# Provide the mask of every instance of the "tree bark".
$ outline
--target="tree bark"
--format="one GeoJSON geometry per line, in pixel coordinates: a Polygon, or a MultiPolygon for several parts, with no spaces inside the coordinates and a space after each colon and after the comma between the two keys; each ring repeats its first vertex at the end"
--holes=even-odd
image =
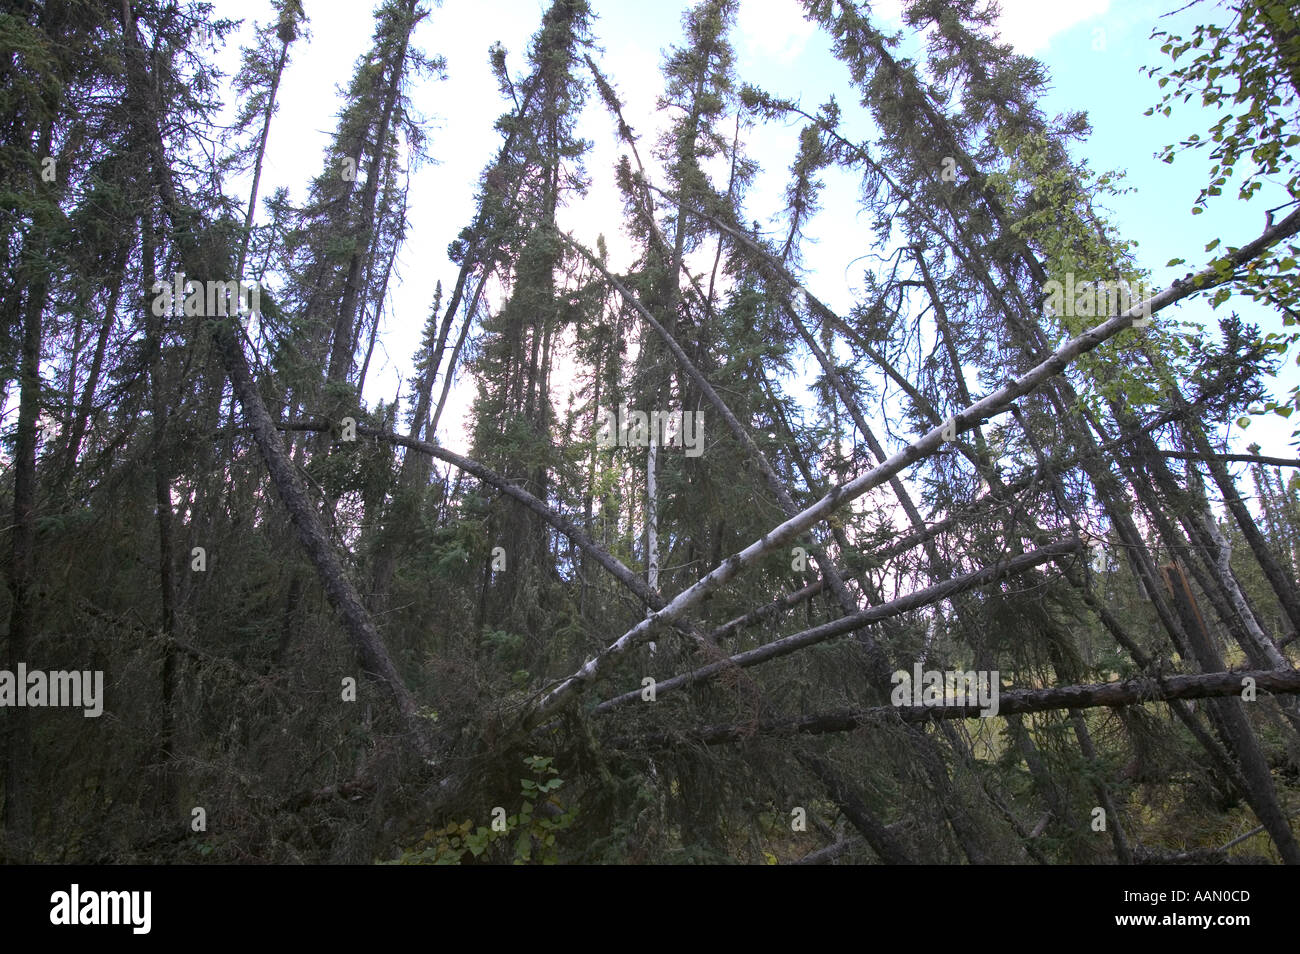
{"type": "MultiPolygon", "coordinates": [[[[1151,702],[1239,696],[1246,678],[1255,680],[1257,691],[1279,694],[1300,694],[1300,670],[1246,670],[1170,676],[1162,679],[1144,678],[1104,684],[1065,686],[1033,690],[1007,690],[1000,693],[998,716],[1010,719],[1024,714],[1068,709],[1115,708],[1151,702]]],[[[854,731],[866,727],[900,721],[910,724],[979,718],[979,708],[966,706],[920,707],[877,706],[735,724],[715,725],[673,734],[642,734],[620,738],[611,742],[611,748],[646,751],[690,744],[712,745],[736,743],[762,737],[804,734],[813,735],[854,731]]]]}

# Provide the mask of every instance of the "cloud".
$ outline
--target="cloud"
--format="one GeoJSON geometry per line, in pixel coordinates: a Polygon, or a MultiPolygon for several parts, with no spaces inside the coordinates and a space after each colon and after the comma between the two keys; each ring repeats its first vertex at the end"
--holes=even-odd
{"type": "Polygon", "coordinates": [[[805,19],[797,3],[792,0],[743,0],[737,18],[738,36],[744,49],[754,58],[788,64],[799,56],[816,27],[805,19]]]}
{"type": "Polygon", "coordinates": [[[903,5],[902,0],[876,0],[869,6],[873,17],[894,24],[901,24],[903,5]]]}
{"type": "Polygon", "coordinates": [[[1004,41],[1010,43],[1020,54],[1033,54],[1041,52],[1049,46],[1053,37],[1081,23],[1105,15],[1111,6],[1110,0],[1072,0],[1068,3],[1045,3],[1040,0],[1001,0],[1001,16],[998,23],[999,31],[1004,41]]]}

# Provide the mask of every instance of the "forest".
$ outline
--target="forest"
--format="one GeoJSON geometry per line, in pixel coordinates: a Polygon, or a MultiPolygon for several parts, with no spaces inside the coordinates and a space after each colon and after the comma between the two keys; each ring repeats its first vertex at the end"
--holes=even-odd
{"type": "Polygon", "coordinates": [[[490,66],[496,111],[479,122],[484,161],[447,248],[418,246],[416,171],[469,147],[438,130],[439,87],[465,43],[450,18],[474,13],[467,0],[372,0],[363,55],[315,83],[319,99],[285,101],[286,84],[337,5],[313,0],[261,0],[248,23],[202,0],[7,0],[0,15],[0,511],[0,859],[12,864],[1300,864],[1300,433],[1261,445],[1300,405],[1300,119],[1300,14],[1288,0],[1193,0],[1180,20],[1139,24],[1160,46],[1129,94],[1157,139],[1171,116],[1197,130],[1160,157],[1197,184],[1161,217],[1179,258],[1142,254],[1115,212],[1123,181],[1091,161],[1089,116],[1049,109],[1050,68],[1004,40],[987,0],[898,0],[898,20],[855,0],[788,0],[827,54],[834,90],[794,70],[741,71],[736,39],[743,0],[690,2],[648,77],[604,51],[621,0],[518,0],[531,39],[465,52],[490,66]],[[307,109],[329,129],[323,154],[301,145],[295,182],[267,159],[290,114],[307,109]],[[819,227],[851,194],[851,277],[817,266],[819,227]],[[1211,242],[1186,241],[1196,216],[1231,207],[1236,225],[1211,242]],[[400,380],[385,362],[398,327],[414,329],[400,380]],[[628,105],[631,82],[654,86],[653,126],[628,105]],[[427,297],[418,315],[397,292],[414,285],[427,297]]]}

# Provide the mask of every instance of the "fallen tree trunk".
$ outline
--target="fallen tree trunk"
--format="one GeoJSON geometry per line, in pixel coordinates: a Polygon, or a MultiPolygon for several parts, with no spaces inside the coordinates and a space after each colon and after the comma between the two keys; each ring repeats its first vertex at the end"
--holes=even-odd
{"type": "MultiPolygon", "coordinates": [[[[1300,670],[1253,670],[1170,676],[1160,680],[1146,678],[1110,683],[1000,692],[998,717],[1055,710],[1126,706],[1155,701],[1228,697],[1242,693],[1244,680],[1253,678],[1256,690],[1276,694],[1300,694],[1300,670]]],[[[715,745],[744,741],[753,737],[847,732],[869,725],[899,721],[910,724],[980,717],[979,706],[881,706],[745,723],[708,726],[685,733],[630,736],[614,741],[610,746],[623,749],[654,750],[689,744],[715,745]]]]}
{"type": "MultiPolygon", "coordinates": [[[[768,643],[656,683],[656,699],[668,692],[709,679],[729,669],[750,667],[851,632],[864,626],[927,606],[973,588],[1082,550],[1084,544],[1076,539],[1045,546],[1007,561],[938,583],[890,601],[768,643]]],[[[603,701],[592,711],[602,713],[641,699],[640,689],[603,701]]]]}

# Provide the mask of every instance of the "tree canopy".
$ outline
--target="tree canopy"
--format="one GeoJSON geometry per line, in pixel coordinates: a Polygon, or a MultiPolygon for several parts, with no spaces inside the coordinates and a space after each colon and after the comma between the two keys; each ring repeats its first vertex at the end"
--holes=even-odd
{"type": "Polygon", "coordinates": [[[215,53],[239,27],[201,0],[18,0],[0,15],[0,378],[4,410],[0,700],[2,858],[14,862],[751,863],[1109,863],[1247,861],[1300,864],[1293,820],[1300,811],[1300,461],[1284,449],[1228,445],[1238,421],[1300,408],[1269,391],[1280,364],[1300,361],[1300,27],[1288,2],[1227,0],[1186,38],[1160,31],[1168,62],[1149,64],[1153,119],[1200,105],[1208,126],[1161,154],[1166,162],[1211,161],[1204,188],[1170,213],[1169,230],[1215,203],[1261,204],[1256,229],[1185,250],[1185,276],[1164,286],[1109,207],[1121,178],[1090,167],[1087,115],[1046,113],[1049,69],[999,38],[995,8],[969,0],[904,0],[902,31],[850,0],[802,0],[799,10],[829,47],[849,95],[814,103],[791,75],[741,75],[734,39],[741,0],[698,0],[660,64],[657,130],[633,128],[616,63],[602,59],[598,2],[551,0],[524,50],[486,49],[501,108],[470,216],[438,262],[409,261],[417,168],[457,149],[429,121],[456,37],[437,28],[451,1],[378,0],[367,50],[351,67],[324,155],[306,158],[297,193],[269,178],[265,159],[281,113],[282,82],[330,5],[270,0],[238,59],[215,53]],[[809,260],[815,225],[835,180],[853,183],[861,227],[860,296],[843,308],[809,260]],[[386,322],[421,330],[409,380],[374,397],[386,322]],[[393,304],[403,265],[439,278],[427,311],[406,315],[393,304]],[[601,182],[616,196],[607,235],[573,214],[601,182]],[[788,173],[778,207],[762,206],[756,176],[775,167],[788,173]],[[612,168],[596,164],[589,116],[618,153],[612,168]],[[762,147],[770,128],[796,130],[789,156],[762,147]],[[465,434],[448,423],[452,395],[469,393],[465,434]],[[83,715],[98,672],[103,717],[83,715]]]}

